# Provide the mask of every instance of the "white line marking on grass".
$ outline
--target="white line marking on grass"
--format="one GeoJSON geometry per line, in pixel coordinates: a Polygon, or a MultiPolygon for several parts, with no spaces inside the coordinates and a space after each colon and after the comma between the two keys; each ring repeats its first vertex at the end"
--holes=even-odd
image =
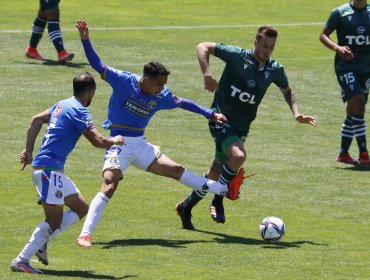
{"type": "MultiPolygon", "coordinates": [[[[103,27],[89,28],[92,30],[104,31],[115,30],[160,30],[183,29],[200,29],[223,28],[233,28],[254,27],[258,27],[262,25],[270,25],[276,27],[293,26],[291,27],[298,26],[322,26],[326,23],[322,22],[303,22],[299,23],[288,23],[266,24],[249,24],[227,25],[215,25],[193,26],[150,26],[144,27],[146,26],[136,27],[103,27]]],[[[23,33],[27,32],[28,34],[32,30],[13,29],[15,30],[0,30],[0,33],[23,33]]],[[[76,31],[76,28],[66,28],[61,31],[76,31]]]]}

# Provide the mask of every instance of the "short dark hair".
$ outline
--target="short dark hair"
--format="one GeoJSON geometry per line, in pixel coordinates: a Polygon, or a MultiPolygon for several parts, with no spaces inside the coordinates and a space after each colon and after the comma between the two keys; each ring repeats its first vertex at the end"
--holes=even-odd
{"type": "Polygon", "coordinates": [[[152,77],[160,75],[163,76],[167,76],[171,73],[165,67],[165,66],[160,63],[155,61],[152,61],[144,65],[143,74],[145,76],[150,76],[152,77]]]}
{"type": "Polygon", "coordinates": [[[278,35],[278,31],[272,27],[270,26],[261,26],[257,31],[257,33],[255,38],[258,42],[263,37],[265,36],[271,38],[277,38],[278,35]]]}
{"type": "Polygon", "coordinates": [[[96,88],[96,83],[93,76],[89,73],[87,72],[83,72],[85,73],[81,73],[75,76],[73,80],[73,94],[74,96],[78,96],[87,91],[93,89],[95,90],[96,88]]]}

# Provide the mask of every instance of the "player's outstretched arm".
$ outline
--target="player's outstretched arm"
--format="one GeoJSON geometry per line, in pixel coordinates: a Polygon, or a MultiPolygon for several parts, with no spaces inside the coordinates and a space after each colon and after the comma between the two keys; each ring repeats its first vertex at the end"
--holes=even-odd
{"type": "Polygon", "coordinates": [[[87,22],[83,20],[77,20],[76,25],[77,28],[79,32],[82,43],[84,48],[85,54],[91,66],[92,67],[101,75],[103,75],[106,68],[106,65],[101,60],[93,48],[89,39],[89,30],[87,22]]]}
{"type": "Polygon", "coordinates": [[[26,148],[21,152],[20,156],[20,160],[23,165],[21,169],[21,170],[25,170],[24,169],[27,165],[32,163],[33,158],[32,154],[34,149],[34,144],[43,124],[46,123],[50,120],[49,109],[46,110],[42,112],[41,112],[33,117],[29,126],[27,133],[26,148]]]}
{"type": "Polygon", "coordinates": [[[301,123],[306,123],[311,125],[315,127],[316,125],[316,119],[312,116],[307,116],[300,113],[299,110],[297,101],[296,96],[292,89],[288,86],[286,89],[280,88],[284,96],[285,100],[290,108],[296,120],[301,123]]]}
{"type": "Polygon", "coordinates": [[[94,129],[86,129],[83,134],[89,141],[92,145],[98,148],[108,148],[114,145],[124,145],[124,140],[123,136],[119,135],[116,136],[111,138],[104,137],[104,136],[100,134],[96,128],[92,128],[94,129]]]}

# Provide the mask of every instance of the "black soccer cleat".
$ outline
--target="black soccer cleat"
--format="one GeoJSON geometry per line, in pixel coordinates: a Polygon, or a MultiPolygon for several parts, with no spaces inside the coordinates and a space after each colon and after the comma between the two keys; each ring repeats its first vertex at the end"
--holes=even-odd
{"type": "Polygon", "coordinates": [[[223,201],[218,199],[216,200],[214,199],[213,198],[209,209],[212,220],[218,223],[225,223],[226,219],[224,212],[224,210],[223,201]]]}
{"type": "Polygon", "coordinates": [[[183,229],[190,230],[196,230],[196,229],[191,220],[192,215],[191,214],[191,209],[186,207],[184,207],[183,202],[181,202],[177,204],[175,210],[181,219],[182,223],[183,229]]]}

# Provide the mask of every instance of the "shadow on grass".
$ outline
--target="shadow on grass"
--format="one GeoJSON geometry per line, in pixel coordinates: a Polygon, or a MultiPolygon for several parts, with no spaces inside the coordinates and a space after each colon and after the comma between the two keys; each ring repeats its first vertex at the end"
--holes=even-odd
{"type": "Polygon", "coordinates": [[[158,246],[162,247],[181,248],[186,248],[186,246],[184,245],[195,243],[204,243],[211,242],[213,241],[203,240],[177,240],[155,239],[117,239],[107,242],[94,242],[94,244],[98,245],[102,245],[103,250],[104,249],[108,249],[116,247],[127,246],[158,246]]]}
{"type": "Polygon", "coordinates": [[[327,246],[327,244],[322,244],[316,243],[312,241],[302,241],[286,242],[282,241],[278,242],[269,242],[258,239],[254,239],[250,238],[235,236],[224,234],[200,230],[196,230],[196,232],[217,236],[212,240],[177,240],[155,239],[122,239],[114,240],[107,242],[98,242],[93,244],[102,245],[102,249],[109,249],[114,247],[127,246],[156,246],[178,248],[186,248],[186,244],[201,243],[210,243],[214,242],[224,244],[233,244],[252,245],[256,245],[261,246],[265,248],[275,249],[298,248],[304,244],[327,246]]]}
{"type": "Polygon", "coordinates": [[[337,169],[353,171],[370,171],[370,165],[344,165],[346,166],[336,167],[336,169],[337,169]]]}
{"type": "Polygon", "coordinates": [[[88,64],[90,63],[76,63],[71,61],[67,62],[64,64],[59,63],[58,61],[47,59],[43,60],[45,61],[37,61],[33,60],[18,62],[20,61],[16,61],[16,63],[32,65],[47,66],[58,66],[62,67],[79,68],[83,68],[90,65],[88,64]]]}
{"type": "Polygon", "coordinates": [[[136,275],[128,275],[120,277],[117,277],[109,275],[96,274],[92,271],[68,270],[63,271],[59,270],[41,270],[44,271],[42,275],[46,275],[62,277],[75,277],[91,279],[125,279],[139,277],[136,275]]]}
{"type": "Polygon", "coordinates": [[[223,244],[235,244],[254,245],[258,245],[264,248],[275,249],[298,248],[304,244],[314,245],[327,246],[327,244],[322,244],[311,241],[302,241],[286,242],[282,241],[276,242],[268,242],[260,239],[256,239],[236,236],[206,231],[200,230],[195,230],[198,232],[218,236],[214,238],[215,242],[223,244]]]}

